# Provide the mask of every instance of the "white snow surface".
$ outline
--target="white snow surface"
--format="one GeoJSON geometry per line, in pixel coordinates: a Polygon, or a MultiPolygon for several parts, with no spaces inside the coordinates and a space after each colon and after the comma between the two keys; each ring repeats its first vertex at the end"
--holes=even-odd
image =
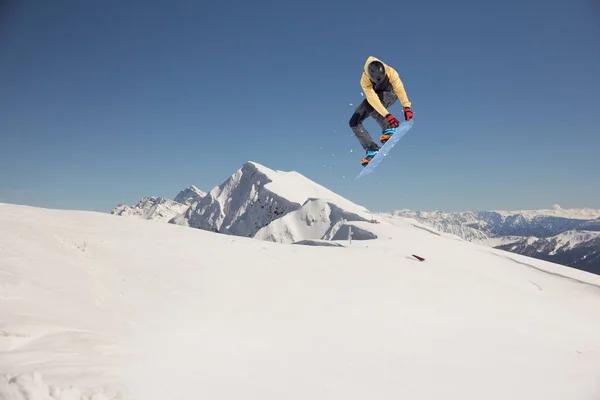
{"type": "Polygon", "coordinates": [[[93,212],[53,210],[0,203],[0,400],[198,399],[488,399],[600,399],[600,276],[459,240],[408,219],[383,215],[377,217],[378,223],[352,222],[354,227],[369,226],[377,240],[336,241],[345,247],[302,246],[263,241],[93,212]],[[427,260],[419,263],[411,254],[422,255],[427,260]]]}
{"type": "Polygon", "coordinates": [[[158,197],[143,197],[136,206],[118,205],[112,212],[112,214],[120,216],[137,217],[144,219],[165,222],[170,220],[177,215],[182,214],[188,208],[188,204],[183,204],[169,199],[158,197]]]}
{"type": "MultiPolygon", "coordinates": [[[[369,221],[372,217],[372,214],[360,211],[357,214],[346,211],[340,208],[335,204],[322,199],[310,199],[302,207],[282,217],[275,220],[265,227],[261,228],[253,238],[284,243],[292,243],[297,241],[310,240],[329,240],[336,236],[337,232],[345,227],[349,221],[369,221]]],[[[353,205],[351,208],[356,210],[357,206],[353,205]]]]}

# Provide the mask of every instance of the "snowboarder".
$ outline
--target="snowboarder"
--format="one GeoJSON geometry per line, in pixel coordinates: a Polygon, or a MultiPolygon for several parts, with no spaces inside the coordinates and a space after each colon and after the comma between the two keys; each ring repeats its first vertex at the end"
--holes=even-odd
{"type": "Polygon", "coordinates": [[[379,145],[375,143],[363,125],[364,120],[370,117],[374,118],[383,131],[379,141],[383,144],[388,140],[399,125],[399,121],[386,109],[399,100],[404,109],[404,117],[407,122],[413,118],[413,113],[411,109],[411,103],[408,98],[403,84],[396,70],[373,56],[369,56],[365,64],[361,79],[361,86],[366,98],[356,109],[349,122],[350,127],[366,152],[365,157],[360,161],[364,168],[379,151],[379,145]]]}

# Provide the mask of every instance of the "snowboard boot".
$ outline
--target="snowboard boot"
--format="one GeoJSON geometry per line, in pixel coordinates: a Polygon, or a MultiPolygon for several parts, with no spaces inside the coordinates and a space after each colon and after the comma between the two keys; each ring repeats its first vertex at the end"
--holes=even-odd
{"type": "Polygon", "coordinates": [[[383,144],[385,144],[391,137],[395,132],[397,130],[394,128],[389,128],[385,130],[380,137],[380,142],[383,144]]]}
{"type": "Polygon", "coordinates": [[[366,167],[373,158],[378,152],[380,150],[368,150],[366,153],[365,157],[361,160],[361,165],[364,167],[366,167]]]}

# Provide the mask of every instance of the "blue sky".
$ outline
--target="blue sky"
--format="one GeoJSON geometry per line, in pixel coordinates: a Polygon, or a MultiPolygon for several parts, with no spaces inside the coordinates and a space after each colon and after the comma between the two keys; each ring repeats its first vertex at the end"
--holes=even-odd
{"type": "MultiPolygon", "coordinates": [[[[487,2],[474,0],[399,2],[330,1],[276,2],[220,1],[61,1],[5,2],[0,11],[0,201],[56,208],[109,211],[119,203],[135,204],[142,196],[172,197],[191,183],[206,191],[221,183],[246,161],[253,160],[274,169],[297,171],[353,201],[378,211],[405,208],[420,210],[468,210],[542,208],[553,206],[600,208],[600,50],[600,8],[591,1],[542,0],[487,2]],[[374,174],[355,182],[363,153],[347,123],[361,99],[360,75],[367,56],[379,57],[400,72],[415,113],[415,125],[374,174]]],[[[376,139],[380,134],[370,119],[365,125],[376,139]]],[[[389,111],[401,118],[401,107],[397,102],[389,111]]]]}

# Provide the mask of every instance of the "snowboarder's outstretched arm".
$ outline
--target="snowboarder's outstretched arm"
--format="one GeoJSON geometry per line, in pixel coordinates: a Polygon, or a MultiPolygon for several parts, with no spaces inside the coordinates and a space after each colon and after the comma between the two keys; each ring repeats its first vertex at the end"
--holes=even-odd
{"type": "Polygon", "coordinates": [[[406,122],[412,119],[414,114],[411,109],[411,104],[406,93],[403,83],[398,74],[392,67],[387,66],[388,71],[388,75],[390,82],[404,109],[404,115],[406,122]]]}
{"type": "Polygon", "coordinates": [[[402,81],[399,76],[399,75],[395,69],[389,66],[386,66],[387,71],[390,82],[395,92],[398,97],[401,104],[404,108],[408,107],[409,108],[411,107],[411,103],[408,98],[402,81]]]}

